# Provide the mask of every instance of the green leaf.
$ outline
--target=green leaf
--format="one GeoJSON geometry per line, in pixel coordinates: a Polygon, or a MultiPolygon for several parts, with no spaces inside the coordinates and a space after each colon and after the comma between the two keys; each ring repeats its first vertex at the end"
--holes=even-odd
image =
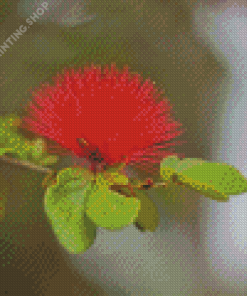
{"type": "Polygon", "coordinates": [[[102,174],[101,175],[103,179],[107,180],[108,185],[128,185],[129,181],[128,177],[123,174],[116,172],[112,172],[106,171],[102,174]]]}
{"type": "Polygon", "coordinates": [[[38,160],[41,159],[44,154],[45,154],[46,150],[46,144],[45,139],[41,138],[38,138],[31,142],[32,145],[31,148],[32,146],[32,156],[33,158],[38,160]]]}
{"type": "MultiPolygon", "coordinates": [[[[140,230],[140,227],[142,232],[149,231],[154,232],[157,227],[159,224],[160,218],[158,210],[156,205],[155,204],[149,197],[145,192],[145,190],[141,190],[134,188],[133,189],[134,194],[135,193],[136,197],[140,202],[141,204],[138,216],[135,220],[134,223],[138,223],[138,225],[140,230]]],[[[123,187],[122,186],[121,190],[123,193],[129,196],[131,195],[131,192],[129,188],[123,187]]]]}
{"type": "Polygon", "coordinates": [[[29,155],[30,154],[29,158],[31,162],[35,163],[37,165],[46,166],[53,165],[58,162],[59,158],[59,156],[57,155],[51,155],[47,153],[47,144],[45,139],[43,138],[36,138],[35,140],[31,141],[29,145],[30,149],[29,155]]]}
{"type": "Polygon", "coordinates": [[[83,180],[73,180],[68,182],[64,185],[54,185],[48,188],[45,197],[45,210],[50,221],[51,221],[52,227],[60,243],[71,253],[75,254],[85,252],[93,243],[96,236],[96,226],[85,214],[85,205],[93,188],[93,183],[82,179],[83,180]]]}
{"type": "Polygon", "coordinates": [[[17,128],[21,123],[21,118],[13,114],[10,115],[0,117],[0,142],[5,142],[5,141],[8,137],[16,134],[18,130],[17,128]],[[10,132],[10,135],[9,134],[10,132]]]}
{"type": "Polygon", "coordinates": [[[176,167],[180,161],[178,157],[176,156],[171,156],[163,159],[160,164],[160,173],[163,181],[170,181],[172,177],[176,172],[176,167]]]}
{"type": "Polygon", "coordinates": [[[63,185],[70,181],[75,180],[81,180],[81,179],[90,181],[94,179],[94,175],[90,170],[83,168],[77,168],[69,167],[71,168],[66,168],[59,171],[57,175],[57,185],[63,185]]]}
{"type": "Polygon", "coordinates": [[[143,230],[141,231],[149,231],[154,232],[158,225],[159,225],[159,221],[160,219],[158,210],[156,206],[152,200],[142,191],[144,190],[134,190],[135,194],[136,192],[136,197],[140,200],[141,204],[140,210],[138,214],[138,216],[135,221],[139,224],[143,230]]]}
{"type": "Polygon", "coordinates": [[[91,194],[87,203],[87,209],[86,213],[98,227],[102,227],[110,229],[120,229],[131,224],[138,215],[140,208],[140,202],[137,198],[133,197],[127,197],[112,190],[110,190],[108,184],[100,184],[96,182],[96,190],[91,194]]]}
{"type": "Polygon", "coordinates": [[[209,162],[199,158],[185,158],[177,162],[176,166],[174,167],[177,173],[183,172],[185,170],[195,166],[198,166],[205,163],[209,163],[209,162]]]}
{"type": "Polygon", "coordinates": [[[5,154],[6,153],[6,149],[4,148],[0,148],[0,156],[5,154]]]}
{"type": "Polygon", "coordinates": [[[15,157],[21,160],[26,160],[35,164],[43,166],[51,165],[55,164],[58,160],[58,155],[49,155],[46,151],[46,140],[43,138],[36,138],[35,140],[31,141],[28,140],[19,132],[18,127],[21,123],[21,118],[13,114],[1,117],[0,118],[0,155],[3,155],[7,153],[11,154],[15,157]]]}
{"type": "Polygon", "coordinates": [[[234,195],[242,193],[247,191],[247,181],[243,175],[235,168],[225,163],[209,163],[205,162],[190,167],[184,168],[179,170],[179,173],[177,173],[177,179],[185,185],[190,187],[195,190],[202,192],[204,195],[216,198],[227,198],[227,195],[234,195]]]}
{"type": "Polygon", "coordinates": [[[31,150],[30,146],[30,142],[23,137],[22,135],[18,134],[18,132],[17,127],[20,125],[21,121],[19,117],[15,115],[10,115],[6,116],[0,117],[0,145],[1,149],[0,154],[1,155],[8,153],[15,154],[19,159],[26,160],[28,159],[28,154],[29,154],[31,150]]]}
{"type": "Polygon", "coordinates": [[[247,181],[241,173],[236,169],[234,167],[224,163],[211,163],[199,158],[187,158],[180,160],[175,156],[165,158],[162,162],[160,170],[162,180],[167,181],[172,179],[174,183],[180,182],[186,187],[200,192],[206,196],[219,201],[228,201],[228,195],[233,195],[247,192],[247,181]]]}
{"type": "Polygon", "coordinates": [[[96,175],[96,179],[95,182],[96,180],[96,185],[100,187],[103,186],[108,186],[112,185],[112,182],[111,182],[104,177],[104,173],[99,173],[96,175]]]}
{"type": "Polygon", "coordinates": [[[9,114],[8,114],[0,117],[0,124],[5,123],[7,125],[15,127],[19,126],[21,122],[21,120],[19,116],[13,113],[9,114]]]}
{"type": "Polygon", "coordinates": [[[161,176],[163,181],[168,181],[172,179],[172,176],[176,175],[176,173],[181,171],[187,168],[207,162],[202,159],[198,158],[186,158],[181,160],[176,156],[170,156],[165,158],[164,158],[161,163],[160,170],[161,176]]]}

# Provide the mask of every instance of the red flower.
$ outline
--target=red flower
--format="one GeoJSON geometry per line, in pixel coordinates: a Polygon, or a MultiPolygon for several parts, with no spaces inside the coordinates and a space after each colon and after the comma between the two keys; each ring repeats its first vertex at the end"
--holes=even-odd
{"type": "Polygon", "coordinates": [[[143,82],[139,74],[131,74],[126,66],[121,72],[112,63],[110,71],[107,66],[104,70],[97,66],[85,67],[83,72],[79,70],[68,70],[54,78],[55,85],[43,85],[40,90],[33,93],[34,99],[27,110],[28,114],[23,120],[22,127],[54,141],[62,147],[72,152],[77,156],[100,162],[102,158],[107,165],[124,162],[128,164],[140,163],[145,166],[150,166],[149,172],[154,163],[158,163],[165,157],[174,153],[163,149],[183,142],[167,143],[185,131],[177,129],[182,125],[171,118],[171,106],[166,98],[158,104],[154,101],[163,93],[156,89],[150,79],[143,82]]]}

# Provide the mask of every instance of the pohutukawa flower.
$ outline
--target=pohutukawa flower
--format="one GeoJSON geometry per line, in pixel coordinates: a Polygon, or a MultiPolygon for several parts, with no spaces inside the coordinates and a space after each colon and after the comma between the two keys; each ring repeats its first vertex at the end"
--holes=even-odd
{"type": "Polygon", "coordinates": [[[125,163],[131,165],[139,163],[143,169],[152,173],[154,164],[159,162],[168,155],[181,155],[165,149],[184,142],[171,143],[170,141],[185,131],[180,129],[181,124],[173,119],[171,113],[171,105],[165,97],[161,102],[156,103],[156,99],[164,93],[158,90],[149,79],[143,82],[140,75],[130,73],[127,66],[120,72],[113,63],[110,68],[107,66],[103,68],[93,65],[87,66],[82,70],[67,69],[61,74],[53,78],[54,85],[46,84],[33,93],[34,98],[27,109],[28,113],[23,119],[22,127],[53,141],[57,145],[48,147],[48,152],[60,154],[56,148],[62,147],[79,157],[83,157],[93,162],[111,165],[119,163],[125,163]]]}

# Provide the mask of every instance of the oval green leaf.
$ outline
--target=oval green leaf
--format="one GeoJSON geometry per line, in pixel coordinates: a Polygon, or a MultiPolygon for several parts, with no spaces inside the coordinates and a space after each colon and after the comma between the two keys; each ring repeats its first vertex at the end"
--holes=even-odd
{"type": "Polygon", "coordinates": [[[185,158],[181,160],[176,156],[168,156],[162,160],[160,167],[160,173],[163,181],[168,181],[172,179],[172,175],[173,176],[178,172],[180,172],[193,166],[198,165],[205,162],[207,162],[202,159],[198,158],[185,158]]]}
{"type": "MultiPolygon", "coordinates": [[[[134,222],[135,224],[138,223],[138,227],[142,232],[149,231],[154,232],[157,227],[159,224],[160,218],[158,210],[156,205],[155,204],[149,197],[145,192],[144,190],[140,190],[133,187],[133,191],[140,202],[141,204],[139,212],[137,217],[134,222]]],[[[129,196],[131,195],[131,190],[125,187],[126,188],[121,188],[121,191],[125,194],[129,196]]]]}
{"type": "Polygon", "coordinates": [[[234,167],[224,163],[214,163],[204,162],[197,165],[195,165],[185,168],[179,170],[179,173],[177,173],[177,177],[178,181],[183,183],[185,186],[189,186],[190,188],[201,192],[205,195],[215,198],[227,198],[227,195],[234,195],[242,193],[247,191],[247,181],[243,175],[234,167]]]}
{"type": "Polygon", "coordinates": [[[208,162],[202,159],[198,158],[185,158],[177,162],[175,167],[174,168],[176,171],[176,173],[179,173],[192,167],[200,165],[208,162]]]}
{"type": "Polygon", "coordinates": [[[96,190],[91,194],[87,203],[87,208],[86,213],[98,227],[102,227],[113,230],[114,229],[120,229],[131,224],[138,215],[140,207],[140,202],[137,198],[131,197],[127,197],[112,190],[110,190],[108,185],[104,184],[100,185],[96,184],[96,190]]]}
{"type": "Polygon", "coordinates": [[[22,135],[18,134],[17,126],[18,126],[20,122],[20,118],[18,116],[10,115],[8,116],[0,117],[0,155],[3,155],[7,153],[15,154],[18,158],[23,160],[27,160],[28,156],[28,153],[30,153],[29,141],[26,140],[22,135]]]}
{"type": "Polygon", "coordinates": [[[0,156],[5,154],[6,153],[6,149],[4,148],[0,148],[0,156]]]}
{"type": "Polygon", "coordinates": [[[135,193],[136,191],[136,197],[140,200],[141,204],[140,210],[138,214],[138,216],[135,221],[139,224],[143,230],[141,231],[149,231],[154,232],[157,227],[159,224],[160,219],[158,210],[156,206],[152,200],[141,190],[134,190],[135,193]]]}
{"type": "Polygon", "coordinates": [[[57,175],[57,185],[63,185],[70,181],[75,180],[85,180],[90,181],[94,179],[94,175],[90,170],[83,168],[79,167],[81,168],[68,167],[70,168],[66,168],[59,171],[57,175]]]}
{"type": "Polygon", "coordinates": [[[107,180],[109,185],[128,185],[129,181],[128,176],[127,178],[124,174],[116,173],[118,172],[114,173],[113,173],[106,171],[103,175],[104,179],[106,179],[107,180]]]}
{"type": "Polygon", "coordinates": [[[176,156],[170,156],[163,159],[160,164],[160,173],[161,177],[164,182],[170,181],[172,177],[176,172],[176,167],[180,161],[180,159],[176,156]]]}
{"type": "Polygon", "coordinates": [[[45,210],[49,219],[50,219],[52,227],[60,243],[66,248],[68,252],[75,254],[85,252],[93,243],[96,236],[96,226],[85,214],[85,205],[94,185],[90,182],[81,180],[74,180],[66,183],[64,186],[60,185],[54,185],[48,188],[45,197],[45,210]]]}
{"type": "Polygon", "coordinates": [[[37,160],[41,159],[42,157],[46,152],[46,144],[45,139],[41,138],[38,138],[31,142],[32,151],[31,149],[32,153],[32,157],[37,160]]]}

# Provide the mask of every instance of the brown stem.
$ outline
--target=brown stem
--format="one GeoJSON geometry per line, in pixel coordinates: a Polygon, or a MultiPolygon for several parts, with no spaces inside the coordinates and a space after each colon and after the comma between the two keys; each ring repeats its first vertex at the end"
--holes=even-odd
{"type": "Polygon", "coordinates": [[[45,168],[41,166],[36,165],[28,161],[19,160],[14,158],[11,158],[5,155],[1,155],[3,156],[0,156],[0,160],[3,160],[5,162],[21,166],[27,167],[32,170],[35,170],[42,173],[52,173],[53,171],[52,169],[46,168],[45,168]]]}
{"type": "MultiPolygon", "coordinates": [[[[168,182],[166,183],[158,183],[151,185],[147,184],[143,183],[145,184],[134,185],[130,184],[126,185],[121,185],[119,186],[127,188],[131,191],[133,197],[134,195],[135,197],[133,190],[133,188],[136,188],[140,190],[147,190],[153,188],[164,187],[164,188],[168,186],[168,182]]],[[[179,185],[181,184],[177,183],[175,183],[179,185]]]]}
{"type": "Polygon", "coordinates": [[[136,194],[134,193],[132,185],[129,183],[128,186],[128,188],[131,192],[132,196],[136,197],[136,194]]]}
{"type": "Polygon", "coordinates": [[[145,230],[144,227],[141,226],[138,222],[134,222],[134,224],[139,230],[143,232],[145,230]]]}
{"type": "MultiPolygon", "coordinates": [[[[47,168],[41,167],[43,166],[36,165],[28,161],[19,160],[14,158],[11,158],[5,155],[1,155],[3,156],[0,156],[0,160],[2,160],[5,162],[10,163],[12,164],[26,167],[32,170],[35,170],[42,173],[53,175],[54,171],[53,169],[47,168]]],[[[132,196],[135,196],[135,193],[133,192],[133,188],[137,188],[141,190],[150,189],[154,187],[154,188],[161,187],[167,187],[167,186],[169,182],[165,182],[167,183],[158,183],[150,185],[145,183],[137,185],[127,184],[129,185],[121,185],[121,187],[127,187],[131,192],[132,196]]],[[[95,173],[97,172],[97,166],[93,165],[92,168],[93,168],[95,173]]],[[[182,185],[182,183],[178,183],[174,182],[178,185],[182,185]]],[[[174,179],[173,182],[175,181],[174,179]]]]}

